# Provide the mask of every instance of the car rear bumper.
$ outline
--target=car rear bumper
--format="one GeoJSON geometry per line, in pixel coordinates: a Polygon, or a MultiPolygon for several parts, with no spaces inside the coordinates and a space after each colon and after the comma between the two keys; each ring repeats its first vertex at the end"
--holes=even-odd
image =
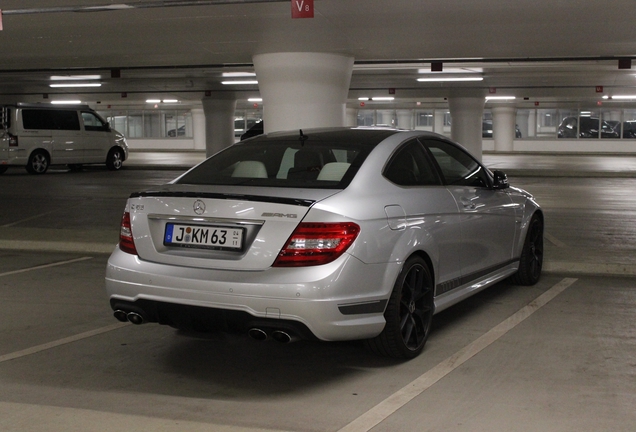
{"type": "Polygon", "coordinates": [[[385,324],[383,312],[400,268],[400,263],[368,265],[346,254],[334,262],[321,266],[298,268],[271,268],[261,271],[214,270],[171,266],[141,261],[139,257],[117,250],[110,256],[106,273],[106,290],[113,308],[124,307],[134,311],[139,308],[147,321],[168,324],[183,315],[196,314],[199,321],[219,322],[220,330],[245,328],[257,324],[273,328],[279,325],[284,328],[299,322],[301,334],[303,326],[316,338],[327,341],[362,339],[374,337],[381,332],[385,324]]]}

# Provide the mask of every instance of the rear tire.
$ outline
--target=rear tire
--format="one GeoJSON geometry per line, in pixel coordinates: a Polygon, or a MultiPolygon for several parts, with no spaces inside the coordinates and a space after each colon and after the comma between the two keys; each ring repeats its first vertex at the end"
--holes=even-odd
{"type": "Polygon", "coordinates": [[[544,230],[543,221],[540,215],[535,214],[531,218],[521,254],[518,272],[511,276],[511,280],[514,284],[521,285],[534,285],[539,281],[542,269],[543,257],[543,232],[544,230]]]}
{"type": "Polygon", "coordinates": [[[109,151],[106,161],[107,170],[116,171],[122,168],[124,158],[122,150],[114,148],[109,151]]]}
{"type": "Polygon", "coordinates": [[[26,168],[27,172],[31,174],[43,174],[47,171],[49,167],[50,161],[49,157],[47,153],[41,150],[35,150],[30,156],[26,168]]]}
{"type": "Polygon", "coordinates": [[[367,345],[373,352],[385,356],[404,359],[411,359],[419,355],[423,349],[429,335],[434,311],[434,288],[433,279],[427,263],[420,256],[412,256],[405,263],[396,281],[384,315],[386,322],[385,328],[377,337],[367,340],[367,345]]]}

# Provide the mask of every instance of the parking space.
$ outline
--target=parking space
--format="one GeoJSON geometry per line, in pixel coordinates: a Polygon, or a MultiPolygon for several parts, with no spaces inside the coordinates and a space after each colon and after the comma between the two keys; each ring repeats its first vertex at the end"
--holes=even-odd
{"type": "Polygon", "coordinates": [[[635,423],[636,383],[636,336],[632,324],[636,317],[636,279],[619,275],[633,269],[636,203],[629,191],[634,189],[634,179],[512,178],[512,183],[533,192],[546,211],[546,266],[549,270],[535,287],[522,287],[503,282],[435,316],[433,332],[422,355],[408,363],[382,358],[367,351],[361,343],[320,343],[303,341],[285,345],[272,342],[259,343],[243,336],[185,334],[165,326],[121,324],[113,319],[105,293],[103,278],[108,254],[82,250],[88,242],[114,248],[125,199],[131,192],[152,187],[178,175],[179,171],[126,170],[116,173],[92,167],[80,173],[57,172],[38,177],[10,171],[2,176],[0,227],[0,353],[0,431],[104,431],[125,430],[236,431],[277,430],[285,431],[506,430],[599,430],[630,431],[635,423]],[[36,248],[46,243],[48,252],[36,248]],[[557,270],[570,264],[567,273],[557,270]]]}

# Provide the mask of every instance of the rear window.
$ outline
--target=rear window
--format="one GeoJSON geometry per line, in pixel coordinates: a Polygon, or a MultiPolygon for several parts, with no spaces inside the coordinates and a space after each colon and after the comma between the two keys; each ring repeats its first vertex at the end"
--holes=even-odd
{"type": "Polygon", "coordinates": [[[23,125],[24,129],[68,130],[80,130],[80,125],[77,111],[71,110],[58,110],[36,109],[22,109],[22,115],[23,125]]]}
{"type": "Polygon", "coordinates": [[[212,185],[239,185],[302,188],[328,188],[343,189],[348,185],[373,147],[367,144],[346,142],[312,141],[303,142],[296,140],[274,140],[252,141],[236,144],[207,160],[177,180],[176,183],[183,184],[212,185]]]}

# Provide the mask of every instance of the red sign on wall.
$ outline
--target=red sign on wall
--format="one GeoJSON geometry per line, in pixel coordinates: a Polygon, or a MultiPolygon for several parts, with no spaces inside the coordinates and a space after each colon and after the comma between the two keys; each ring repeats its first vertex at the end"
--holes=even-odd
{"type": "Polygon", "coordinates": [[[292,18],[314,18],[314,0],[291,0],[292,18]]]}

